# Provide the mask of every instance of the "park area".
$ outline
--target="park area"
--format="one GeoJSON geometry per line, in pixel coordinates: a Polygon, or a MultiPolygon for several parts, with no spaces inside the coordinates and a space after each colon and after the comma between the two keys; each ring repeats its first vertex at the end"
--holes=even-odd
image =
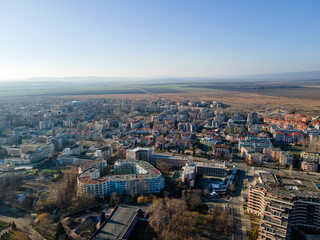
{"type": "Polygon", "coordinates": [[[10,223],[5,222],[1,220],[0,221],[0,239],[11,240],[27,240],[28,238],[28,236],[24,233],[16,228],[16,226],[14,222],[10,223]]]}

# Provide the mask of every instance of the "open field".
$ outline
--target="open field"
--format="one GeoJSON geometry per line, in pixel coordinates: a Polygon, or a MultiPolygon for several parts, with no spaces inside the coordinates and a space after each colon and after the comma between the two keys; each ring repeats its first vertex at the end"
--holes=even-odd
{"type": "Polygon", "coordinates": [[[41,87],[35,86],[34,88],[30,86],[23,87],[19,86],[9,88],[4,86],[0,86],[0,97],[27,96],[46,96],[50,95],[54,96],[65,95],[87,95],[92,94],[96,95],[105,94],[129,94],[168,93],[193,92],[216,91],[220,91],[220,90],[212,88],[209,89],[200,87],[194,87],[189,84],[132,84],[134,85],[126,84],[125,85],[119,84],[89,84],[79,86],[76,84],[67,84],[60,87],[49,86],[47,87],[41,87]]]}
{"type": "Polygon", "coordinates": [[[4,222],[5,221],[0,220],[0,231],[6,228],[7,226],[8,228],[8,223],[4,222]]]}
{"type": "Polygon", "coordinates": [[[131,84],[127,82],[82,82],[78,84],[69,82],[59,82],[55,83],[49,82],[32,83],[28,84],[12,84],[8,86],[1,84],[0,89],[0,97],[4,100],[8,100],[33,96],[41,99],[42,97],[57,96],[63,98],[77,99],[102,98],[152,99],[165,98],[182,101],[187,100],[201,100],[220,101],[231,106],[231,110],[261,110],[279,107],[283,107],[293,111],[295,110],[310,115],[320,114],[320,80],[288,81],[245,81],[233,82],[220,80],[220,82],[206,81],[199,81],[175,82],[172,79],[172,83],[168,82],[164,83],[152,81],[138,82],[131,84]]]}
{"type": "Polygon", "coordinates": [[[309,115],[320,115],[320,100],[314,99],[306,99],[290,97],[269,96],[261,94],[250,93],[235,91],[218,91],[216,92],[201,92],[201,95],[197,92],[182,93],[178,93],[150,94],[123,94],[101,95],[94,95],[70,96],[61,96],[61,98],[78,99],[103,98],[128,99],[152,99],[163,98],[175,100],[179,101],[190,100],[199,100],[220,101],[231,106],[230,110],[247,111],[255,111],[267,109],[273,109],[279,107],[283,107],[289,110],[297,111],[309,115]]]}
{"type": "Polygon", "coordinates": [[[133,94],[154,94],[177,93],[212,92],[241,92],[271,96],[275,96],[292,98],[311,99],[320,99],[320,80],[288,81],[281,80],[277,81],[225,81],[227,80],[211,81],[198,80],[190,81],[178,81],[173,79],[172,82],[158,82],[153,80],[136,82],[32,82],[0,84],[0,97],[37,96],[52,96],[75,95],[90,95],[133,94]]]}
{"type": "Polygon", "coordinates": [[[207,89],[211,89],[223,91],[235,91],[251,93],[266,95],[271,96],[276,96],[293,98],[312,99],[320,99],[320,91],[319,85],[308,85],[312,83],[307,82],[297,83],[277,83],[279,82],[271,83],[262,83],[231,83],[219,84],[215,83],[209,84],[199,84],[189,85],[188,87],[192,88],[197,87],[197,88],[201,87],[207,89]]]}

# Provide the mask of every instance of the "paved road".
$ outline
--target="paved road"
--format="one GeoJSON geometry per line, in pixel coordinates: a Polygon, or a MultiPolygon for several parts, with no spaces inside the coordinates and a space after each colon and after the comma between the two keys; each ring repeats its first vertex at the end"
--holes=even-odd
{"type": "MultiPolygon", "coordinates": [[[[310,175],[305,172],[296,171],[292,171],[292,176],[294,177],[307,179],[313,181],[318,181],[319,177],[320,179],[320,174],[316,173],[312,173],[312,175],[310,175]]],[[[225,164],[229,167],[233,167],[234,166],[239,169],[244,171],[248,172],[252,170],[252,166],[248,166],[244,163],[242,162],[239,162],[235,163],[229,163],[225,164]]],[[[260,167],[254,167],[254,170],[263,170],[271,173],[280,174],[280,173],[283,174],[289,175],[289,170],[285,170],[283,169],[279,170],[270,168],[260,167]]]]}
{"type": "MultiPolygon", "coordinates": [[[[308,179],[308,180],[313,181],[319,182],[320,177],[320,173],[310,173],[299,171],[294,171],[293,169],[292,173],[292,177],[308,179]]],[[[226,167],[227,166],[231,168],[234,166],[240,170],[242,170],[248,172],[252,170],[252,166],[248,166],[241,160],[236,160],[232,163],[226,163],[226,167]]],[[[271,173],[280,174],[285,174],[289,176],[289,170],[281,169],[280,170],[266,167],[254,167],[254,170],[261,170],[266,171],[271,173]]],[[[194,161],[208,162],[212,162],[212,160],[208,160],[204,158],[194,157],[193,156],[194,161]]]]}
{"type": "Polygon", "coordinates": [[[246,230],[243,217],[243,213],[241,212],[242,204],[241,197],[241,193],[243,182],[244,176],[245,178],[245,173],[244,171],[240,171],[238,177],[236,189],[231,198],[229,202],[231,206],[234,223],[233,230],[232,239],[235,240],[245,240],[246,238],[246,230]]]}
{"type": "Polygon", "coordinates": [[[233,231],[233,240],[244,240],[245,238],[244,233],[242,229],[243,229],[242,220],[239,206],[233,206],[232,208],[232,212],[234,224],[233,231]]]}

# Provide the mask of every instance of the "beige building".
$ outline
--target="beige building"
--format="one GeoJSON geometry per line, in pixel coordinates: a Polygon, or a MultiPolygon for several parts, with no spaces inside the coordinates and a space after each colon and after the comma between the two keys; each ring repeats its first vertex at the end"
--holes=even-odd
{"type": "Polygon", "coordinates": [[[248,212],[260,216],[259,235],[259,240],[289,240],[291,236],[292,228],[299,227],[310,230],[320,231],[320,192],[318,187],[312,182],[302,179],[284,178],[267,173],[261,173],[259,177],[259,182],[255,185],[250,187],[247,209],[248,212]]]}

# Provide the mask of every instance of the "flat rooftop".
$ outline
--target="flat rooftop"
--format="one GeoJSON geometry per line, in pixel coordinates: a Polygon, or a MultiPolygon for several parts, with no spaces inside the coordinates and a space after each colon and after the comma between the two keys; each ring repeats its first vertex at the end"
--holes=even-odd
{"type": "Polygon", "coordinates": [[[144,151],[148,151],[151,149],[149,148],[136,148],[127,150],[129,152],[133,152],[144,151]]]}
{"type": "Polygon", "coordinates": [[[144,171],[143,173],[135,172],[137,173],[123,174],[112,174],[106,175],[96,179],[93,179],[89,176],[93,173],[99,169],[91,165],[105,160],[98,159],[100,160],[96,160],[90,161],[82,165],[81,168],[83,172],[79,174],[78,178],[80,182],[88,184],[92,184],[104,182],[112,180],[117,181],[129,180],[142,179],[148,179],[155,178],[161,175],[161,172],[157,169],[153,167],[150,163],[144,161],[136,160],[126,160],[128,159],[120,160],[116,160],[118,161],[114,164],[120,164],[131,163],[135,164],[135,167],[139,167],[143,169],[144,171]]]}
{"type": "Polygon", "coordinates": [[[272,183],[276,184],[277,182],[277,181],[274,175],[269,173],[260,173],[260,178],[263,183],[272,183]]]}
{"type": "Polygon", "coordinates": [[[113,212],[110,217],[97,232],[93,235],[91,239],[94,240],[115,240],[122,239],[127,231],[130,227],[137,216],[140,209],[134,206],[120,205],[118,205],[116,209],[113,212]]]}
{"type": "Polygon", "coordinates": [[[292,198],[296,197],[309,198],[315,198],[320,199],[320,191],[314,182],[305,179],[301,179],[286,177],[281,177],[273,174],[265,173],[260,173],[261,182],[256,185],[264,188],[270,193],[281,197],[292,198]]]}
{"type": "Polygon", "coordinates": [[[225,162],[194,162],[197,167],[201,167],[214,168],[222,168],[226,169],[226,167],[225,162]]]}
{"type": "Polygon", "coordinates": [[[187,165],[184,169],[183,174],[185,175],[190,174],[194,174],[195,172],[196,166],[194,165],[187,165]]]}
{"type": "Polygon", "coordinates": [[[119,164],[132,163],[136,165],[136,167],[141,167],[146,172],[140,173],[138,172],[130,174],[116,174],[104,176],[104,177],[109,179],[110,180],[126,179],[131,178],[153,178],[157,177],[162,174],[161,173],[159,170],[154,167],[149,163],[145,161],[140,160],[136,160],[120,159],[121,160],[117,160],[115,164],[119,164]]]}

